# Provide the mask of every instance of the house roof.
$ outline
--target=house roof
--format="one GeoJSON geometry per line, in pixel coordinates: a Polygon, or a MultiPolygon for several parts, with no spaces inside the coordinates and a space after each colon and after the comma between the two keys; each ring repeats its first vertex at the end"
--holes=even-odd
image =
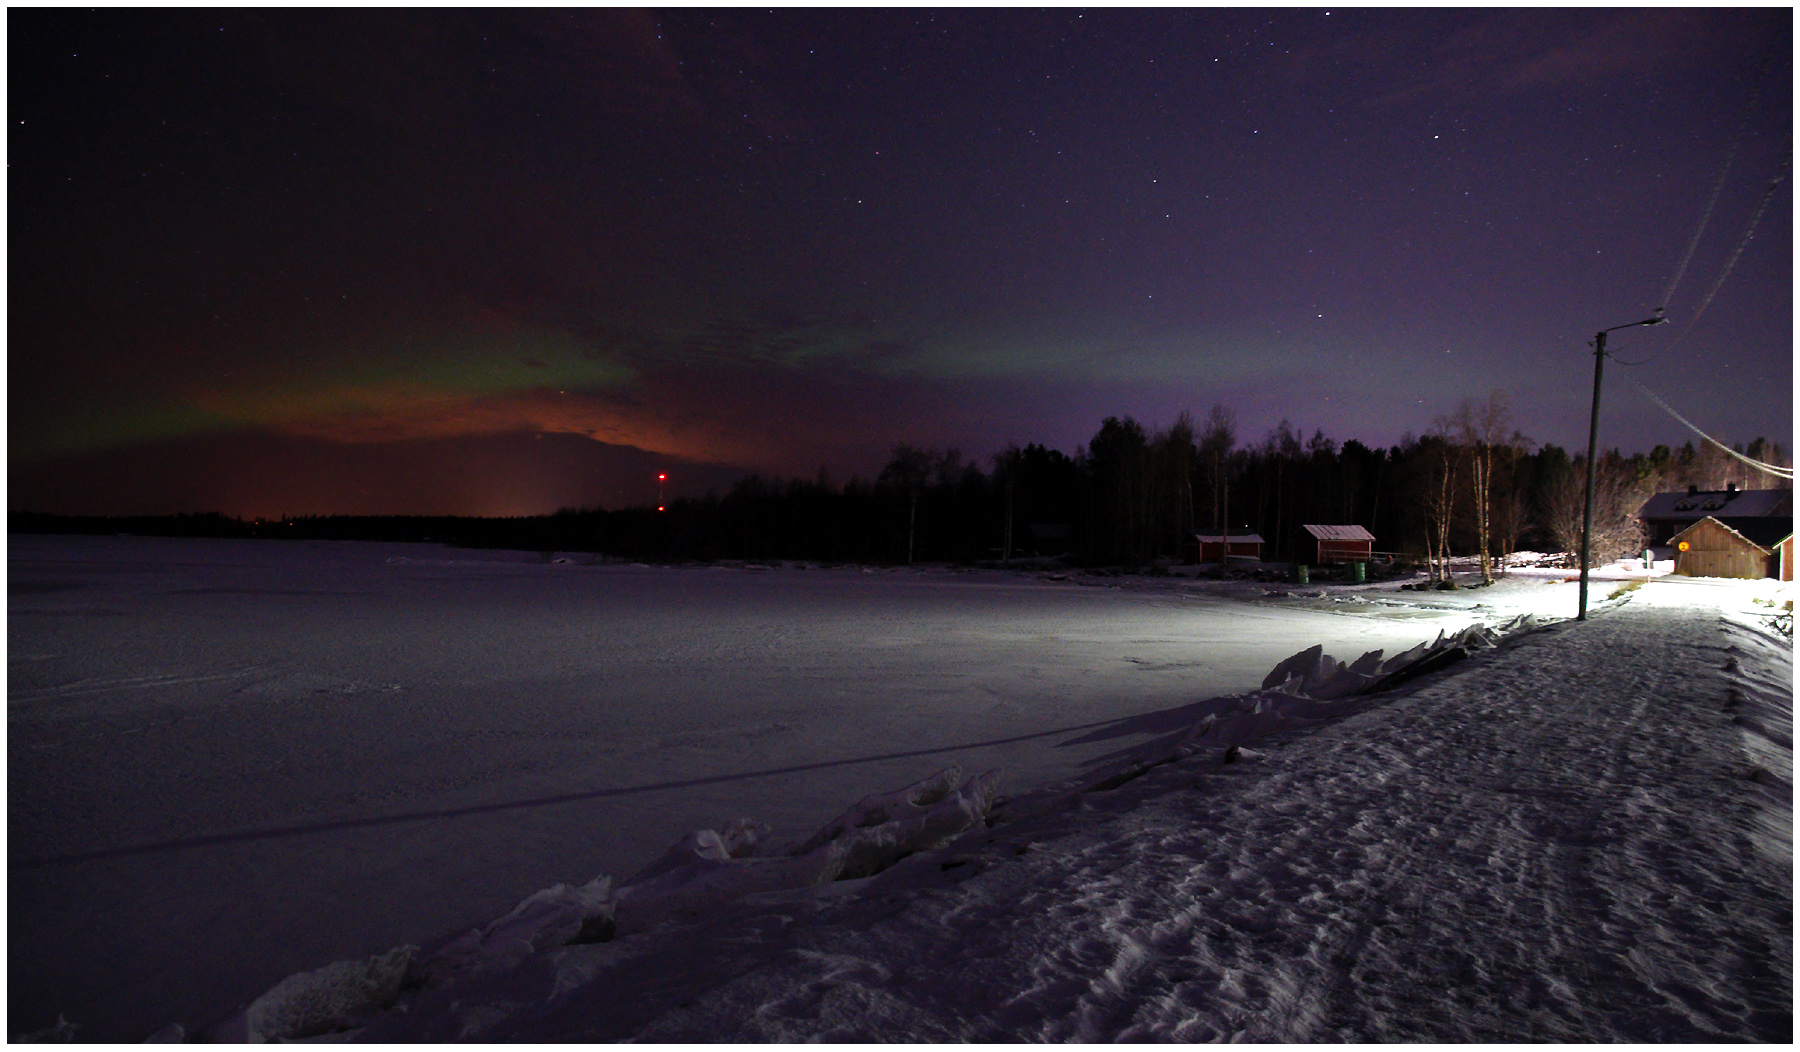
{"type": "Polygon", "coordinates": [[[1748,527],[1748,531],[1739,529],[1730,522],[1708,515],[1685,528],[1670,538],[1670,543],[1674,544],[1705,522],[1710,520],[1728,533],[1766,553],[1792,533],[1791,520],[1760,518],[1735,520],[1748,527]],[[1776,533],[1769,524],[1780,524],[1786,522],[1785,532],[1776,533]],[[1770,539],[1765,540],[1750,533],[1756,533],[1770,539]]]}
{"type": "Polygon", "coordinates": [[[1360,525],[1304,525],[1302,528],[1315,538],[1321,540],[1344,540],[1371,541],[1375,539],[1372,533],[1360,525]]]}
{"type": "Polygon", "coordinates": [[[1697,521],[1708,516],[1724,519],[1733,519],[1792,515],[1791,490],[1768,489],[1764,490],[1738,490],[1656,493],[1639,509],[1638,518],[1645,520],[1697,521]]]}
{"type": "Polygon", "coordinates": [[[1771,549],[1793,533],[1793,521],[1791,517],[1766,517],[1746,518],[1709,516],[1763,549],[1771,549]]]}
{"type": "MultiPolygon", "coordinates": [[[[1228,534],[1229,543],[1252,543],[1261,544],[1266,542],[1261,536],[1255,533],[1246,534],[1228,534]]],[[[1221,543],[1221,536],[1216,534],[1204,534],[1196,533],[1194,538],[1203,543],[1221,543]]]]}

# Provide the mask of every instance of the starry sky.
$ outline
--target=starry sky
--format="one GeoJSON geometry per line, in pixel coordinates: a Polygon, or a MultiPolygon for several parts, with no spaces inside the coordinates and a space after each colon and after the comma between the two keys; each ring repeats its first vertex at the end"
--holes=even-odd
{"type": "Polygon", "coordinates": [[[1112,414],[1157,426],[1225,404],[1250,443],[1281,421],[1378,446],[1424,430],[1463,399],[1503,390],[1530,439],[1585,446],[1594,332],[1667,308],[1672,325],[1613,332],[1606,391],[1600,442],[1632,451],[1692,437],[1629,385],[1634,378],[1727,442],[1767,435],[1792,449],[1792,181],[1783,179],[1791,146],[1791,10],[815,10],[8,11],[8,497],[11,507],[82,514],[528,513],[652,502],[659,470],[675,496],[721,491],[738,475],[872,477],[896,442],[959,450],[983,463],[1010,441],[1074,451],[1112,414]]]}

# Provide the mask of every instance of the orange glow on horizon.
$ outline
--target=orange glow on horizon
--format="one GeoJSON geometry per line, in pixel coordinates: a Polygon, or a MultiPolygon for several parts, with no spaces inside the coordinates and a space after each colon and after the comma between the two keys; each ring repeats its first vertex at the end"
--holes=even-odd
{"type": "MultiPolygon", "coordinates": [[[[725,422],[667,418],[653,408],[599,396],[561,396],[538,389],[493,396],[474,396],[440,393],[378,404],[374,398],[354,410],[282,414],[266,426],[287,434],[347,444],[394,442],[497,434],[522,430],[580,435],[607,444],[631,446],[656,454],[709,462],[759,464],[784,461],[787,443],[761,430],[758,421],[725,422]]],[[[256,418],[254,413],[239,411],[234,418],[249,422],[256,418]]]]}

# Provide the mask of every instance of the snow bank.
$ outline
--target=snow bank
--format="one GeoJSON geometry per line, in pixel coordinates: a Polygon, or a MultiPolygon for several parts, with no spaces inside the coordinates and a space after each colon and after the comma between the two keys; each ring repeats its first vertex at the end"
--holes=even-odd
{"type": "Polygon", "coordinates": [[[901,791],[865,798],[797,849],[800,853],[826,851],[839,861],[833,879],[855,879],[876,874],[908,854],[940,846],[985,819],[993,803],[1000,772],[991,770],[973,778],[959,789],[955,785],[961,770],[952,767],[901,791]]]}
{"type": "Polygon", "coordinates": [[[1074,804],[1083,794],[1115,788],[1155,768],[1207,749],[1236,750],[1240,745],[1273,734],[1291,732],[1322,721],[1347,715],[1361,705],[1360,696],[1382,692],[1465,659],[1471,652],[1494,648],[1504,638],[1538,628],[1533,614],[1522,614],[1494,624],[1474,625],[1453,634],[1441,631],[1435,641],[1419,645],[1383,661],[1382,650],[1373,650],[1350,663],[1338,662],[1316,645],[1284,659],[1271,670],[1258,691],[1210,700],[1206,712],[1187,727],[1125,751],[1087,777],[1039,789],[999,802],[990,824],[1016,821],[1057,811],[1074,804]]]}
{"type": "Polygon", "coordinates": [[[609,877],[603,876],[578,887],[559,883],[528,896],[510,912],[482,927],[436,941],[425,949],[409,976],[409,985],[436,988],[470,971],[512,965],[537,952],[566,945],[606,941],[615,934],[609,877]]]}
{"type": "Polygon", "coordinates": [[[1214,745],[1232,746],[1276,732],[1292,730],[1354,710],[1357,697],[1390,689],[1406,681],[1448,667],[1476,651],[1495,648],[1502,638],[1538,627],[1534,615],[1522,614],[1494,625],[1474,625],[1454,634],[1441,631],[1436,639],[1383,661],[1381,650],[1370,651],[1348,664],[1336,661],[1318,645],[1284,660],[1265,678],[1262,690],[1243,695],[1223,712],[1211,713],[1186,730],[1139,747],[1153,758],[1176,746],[1205,739],[1214,745]]]}
{"type": "Polygon", "coordinates": [[[770,854],[760,853],[767,828],[742,818],[720,831],[702,830],[690,834],[620,888],[615,900],[617,933],[623,935],[649,929],[672,920],[687,919],[749,894],[811,887],[839,880],[857,879],[878,873],[908,855],[938,847],[985,820],[992,805],[1000,772],[988,771],[959,786],[960,768],[952,766],[918,783],[890,793],[868,796],[798,846],[770,854]]]}
{"type": "MultiPolygon", "coordinates": [[[[341,961],[287,978],[205,1032],[211,1041],[255,1043],[313,1038],[356,1030],[413,996],[518,965],[533,955],[566,946],[603,942],[705,914],[751,894],[799,889],[875,875],[909,855],[939,847],[985,822],[996,798],[999,771],[993,769],[962,782],[960,768],[952,766],[903,789],[865,797],[806,841],[787,849],[764,851],[769,828],[748,819],[690,833],[615,890],[606,875],[579,886],[558,884],[534,893],[487,925],[437,939],[422,950],[409,944],[365,960],[341,961]]],[[[158,1032],[181,1040],[179,1025],[158,1032]]]]}

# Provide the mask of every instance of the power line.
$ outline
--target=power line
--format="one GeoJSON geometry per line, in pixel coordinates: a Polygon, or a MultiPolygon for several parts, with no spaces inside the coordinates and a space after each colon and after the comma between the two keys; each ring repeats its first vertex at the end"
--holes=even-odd
{"type": "Polygon", "coordinates": [[[1732,449],[1703,431],[1680,414],[1647,388],[1632,378],[1632,383],[1649,399],[1691,430],[1727,454],[1757,469],[1774,476],[1790,480],[1794,479],[1794,470],[1790,467],[1785,467],[1755,460],[1732,449]]]}
{"type": "Polygon", "coordinates": [[[1784,181],[1791,163],[1791,149],[1784,157],[1781,169],[1771,181],[1739,242],[1724,266],[1719,276],[1694,313],[1671,345],[1670,350],[1678,346],[1704,313],[1734,268],[1738,260],[1754,236],[1755,231],[1780,185],[1784,181]]]}
{"type": "Polygon", "coordinates": [[[1681,259],[1659,302],[1666,307],[1671,301],[1691,261],[1704,232],[1708,225],[1734,163],[1751,114],[1751,107],[1757,97],[1754,93],[1746,107],[1730,146],[1724,163],[1697,225],[1681,259]]]}
{"type": "Polygon", "coordinates": [[[1762,84],[1775,56],[1775,49],[1772,42],[1766,50],[1758,72],[1752,81],[1752,87],[1729,145],[1724,162],[1695,230],[1673,275],[1659,302],[1664,308],[1668,306],[1689,265],[1716,206],[1738,153],[1754,109],[1762,94],[1762,84]]]}
{"type": "Polygon", "coordinates": [[[1626,361],[1617,357],[1615,354],[1608,353],[1607,357],[1624,366],[1632,367],[1641,366],[1660,358],[1664,352],[1660,351],[1644,359],[1636,361],[1626,361]]]}

